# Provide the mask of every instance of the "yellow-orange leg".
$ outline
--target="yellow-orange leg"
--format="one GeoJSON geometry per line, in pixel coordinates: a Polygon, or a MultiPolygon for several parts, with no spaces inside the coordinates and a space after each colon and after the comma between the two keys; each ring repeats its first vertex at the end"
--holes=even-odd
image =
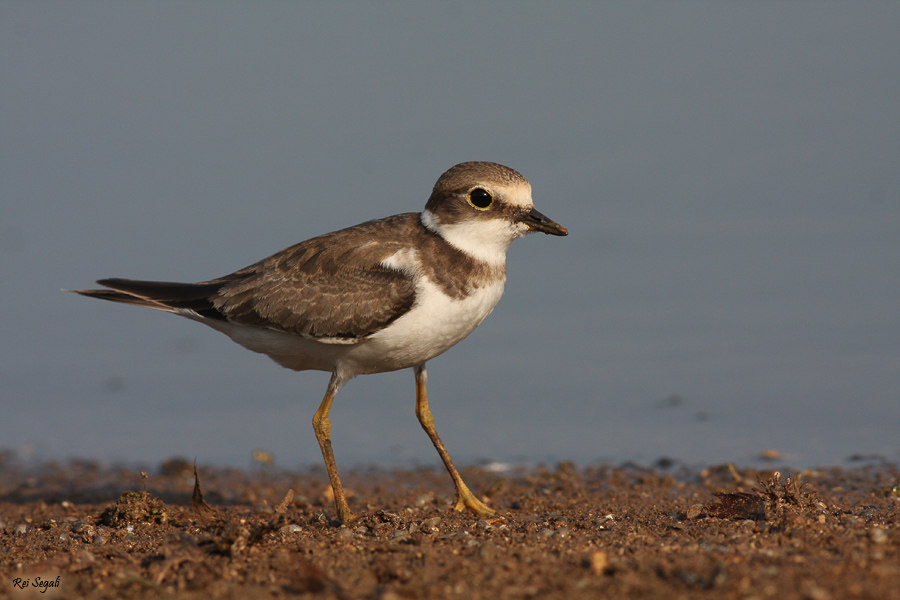
{"type": "Polygon", "coordinates": [[[333,373],[325,396],[314,416],[313,421],[314,430],[321,449],[333,490],[335,504],[339,520],[344,523],[348,523],[354,519],[345,497],[335,461],[330,435],[331,425],[329,413],[333,400],[343,380],[333,373]]]}
{"type": "Polygon", "coordinates": [[[484,516],[494,514],[495,511],[476,498],[463,481],[436,431],[432,414],[428,402],[426,385],[427,381],[426,365],[422,364],[415,368],[416,394],[416,413],[420,423],[428,435],[441,458],[455,485],[457,494],[457,501],[454,507],[458,512],[467,508],[477,515],[484,516]]]}

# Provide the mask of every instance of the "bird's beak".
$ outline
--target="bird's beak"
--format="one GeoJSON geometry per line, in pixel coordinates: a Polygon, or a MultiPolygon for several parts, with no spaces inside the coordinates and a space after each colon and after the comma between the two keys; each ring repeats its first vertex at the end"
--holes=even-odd
{"type": "Polygon", "coordinates": [[[550,219],[535,209],[533,209],[520,218],[520,221],[528,226],[530,231],[538,231],[557,236],[564,236],[568,235],[568,230],[562,226],[550,219]]]}

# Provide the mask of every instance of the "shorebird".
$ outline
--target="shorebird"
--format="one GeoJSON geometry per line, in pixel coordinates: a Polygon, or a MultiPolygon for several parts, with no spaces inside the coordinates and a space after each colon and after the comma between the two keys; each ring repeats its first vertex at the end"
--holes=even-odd
{"type": "Polygon", "coordinates": [[[353,376],[413,368],[415,373],[417,418],[434,445],[456,487],[455,509],[486,516],[495,512],[474,495],[461,478],[435,428],[427,397],[425,364],[470,334],[496,306],[503,292],[506,278],[506,251],[513,240],[533,231],[565,237],[568,230],[534,209],[530,183],[516,170],[491,162],[468,162],[455,165],[439,177],[422,213],[406,213],[367,222],[301,242],[232,274],[195,284],[110,278],[96,281],[107,290],[72,290],[90,297],[161,310],[198,321],[221,332],[249,350],[267,355],[281,366],[295,370],[319,370],[332,373],[327,390],[312,422],[331,482],[338,519],[344,523],[354,519],[342,487],[331,443],[329,411],[339,387],[353,376]]]}

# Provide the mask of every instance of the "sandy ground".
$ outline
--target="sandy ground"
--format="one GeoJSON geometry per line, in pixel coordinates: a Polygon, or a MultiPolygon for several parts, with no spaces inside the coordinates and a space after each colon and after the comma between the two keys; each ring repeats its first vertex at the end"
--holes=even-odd
{"type": "Polygon", "coordinates": [[[788,599],[900,598],[900,471],[892,464],[776,475],[723,465],[701,470],[600,466],[579,469],[569,464],[501,474],[469,469],[463,477],[498,513],[486,520],[451,511],[452,487],[445,473],[433,470],[350,472],[343,477],[358,521],[336,524],[326,478],[322,472],[247,471],[198,468],[204,504],[197,502],[192,465],[171,459],[144,477],[136,470],[103,468],[84,461],[24,468],[8,461],[0,466],[0,598],[333,598],[337,599],[476,598],[769,598],[788,599]]]}

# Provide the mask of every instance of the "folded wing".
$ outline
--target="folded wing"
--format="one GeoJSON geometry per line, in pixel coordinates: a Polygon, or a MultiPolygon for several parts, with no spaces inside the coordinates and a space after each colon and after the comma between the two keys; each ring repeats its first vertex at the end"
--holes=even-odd
{"type": "Polygon", "coordinates": [[[361,340],[385,327],[410,310],[415,299],[415,282],[411,274],[386,266],[381,262],[403,248],[403,231],[410,223],[408,214],[380,220],[396,220],[391,223],[400,235],[377,239],[372,236],[372,226],[379,222],[370,222],[303,242],[229,275],[210,281],[195,283],[144,281],[117,278],[98,280],[108,290],[75,290],[81,295],[161,310],[195,318],[231,321],[237,324],[267,328],[316,339],[338,338],[344,340],[361,340]]]}

